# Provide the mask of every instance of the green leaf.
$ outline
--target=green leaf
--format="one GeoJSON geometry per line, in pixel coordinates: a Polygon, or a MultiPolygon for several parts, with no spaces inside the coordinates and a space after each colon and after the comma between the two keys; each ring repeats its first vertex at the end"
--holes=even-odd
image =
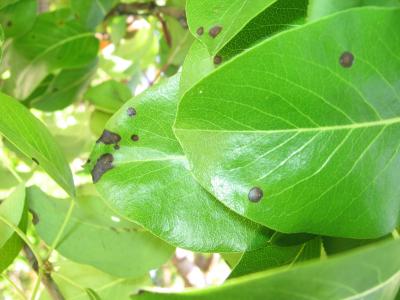
{"type": "MultiPolygon", "coordinates": [[[[60,289],[65,299],[84,300],[91,300],[93,295],[97,295],[100,299],[107,300],[117,299],[120,300],[128,300],[130,296],[144,286],[149,285],[150,281],[147,276],[131,279],[118,278],[102,272],[90,266],[83,265],[69,261],[59,261],[55,266],[57,271],[52,273],[52,276],[57,285],[60,289]],[[88,291],[92,292],[90,297],[88,291]]],[[[44,295],[39,299],[43,300],[49,300],[54,299],[45,292],[44,295]]]]}
{"type": "MultiPolygon", "coordinates": [[[[91,265],[103,271],[118,277],[138,277],[144,275],[150,270],[158,267],[170,258],[173,252],[174,248],[133,223],[120,218],[107,207],[98,195],[89,194],[78,197],[72,216],[57,247],[57,251],[65,257],[77,262],[91,265]]],[[[30,210],[37,216],[38,222],[35,226],[40,237],[48,244],[52,243],[67,213],[71,200],[53,198],[45,194],[38,187],[30,187],[27,193],[30,210]]]]}
{"type": "MultiPolygon", "coordinates": [[[[218,56],[220,56],[223,63],[259,42],[281,31],[292,28],[304,23],[308,1],[304,0],[293,1],[291,0],[279,0],[266,9],[253,19],[235,36],[218,52],[218,56]]],[[[195,41],[193,45],[189,51],[182,69],[181,92],[182,94],[191,87],[198,81],[203,78],[215,69],[214,61],[214,57],[210,55],[205,45],[199,41],[195,41]]]]}
{"type": "MultiPolygon", "coordinates": [[[[17,233],[14,232],[11,236],[6,242],[3,246],[0,246],[0,273],[7,269],[8,266],[12,264],[12,263],[18,255],[22,248],[24,243],[17,233]]],[[[28,221],[28,212],[26,203],[25,202],[20,222],[18,226],[21,231],[26,232],[28,221]]],[[[4,226],[0,223],[0,227],[4,226]]]]}
{"type": "Polygon", "coordinates": [[[6,7],[0,11],[0,23],[3,27],[5,32],[5,37],[8,38],[16,37],[25,34],[33,25],[35,21],[37,12],[37,0],[23,0],[25,1],[20,1],[6,7]]]}
{"type": "Polygon", "coordinates": [[[270,244],[263,248],[253,251],[245,252],[237,266],[233,270],[228,279],[230,279],[261,271],[275,268],[286,265],[290,267],[299,262],[319,257],[321,252],[321,242],[319,238],[316,238],[299,245],[284,247],[270,244]]]}
{"type": "Polygon", "coordinates": [[[175,132],[192,166],[195,177],[204,187],[226,205],[245,217],[281,232],[291,233],[302,232],[352,238],[374,238],[390,233],[398,223],[400,188],[396,180],[400,162],[398,137],[400,133],[400,87],[397,75],[400,69],[400,36],[392,29],[400,26],[400,9],[361,8],[344,12],[278,35],[262,43],[222,66],[188,91],[180,102],[175,128],[175,132]],[[377,41],[369,47],[364,47],[371,41],[377,41]],[[348,67],[354,55],[353,65],[348,67]]]}
{"type": "Polygon", "coordinates": [[[128,99],[132,98],[132,92],[126,84],[113,80],[109,80],[90,88],[85,94],[84,97],[85,99],[90,101],[97,109],[107,113],[113,113],[117,111],[128,99]]]}
{"type": "Polygon", "coordinates": [[[207,47],[212,57],[251,20],[268,7],[273,4],[277,0],[255,0],[251,1],[231,0],[206,0],[202,1],[194,0],[187,0],[187,16],[189,27],[193,35],[203,42],[207,47]],[[220,27],[220,31],[217,35],[213,37],[210,31],[214,30],[218,31],[216,26],[220,27]],[[204,32],[200,35],[197,33],[201,31],[204,32]]]}
{"type": "Polygon", "coordinates": [[[69,195],[74,196],[75,190],[72,175],[68,164],[60,148],[56,143],[51,135],[45,125],[33,116],[24,106],[14,99],[4,94],[0,93],[0,124],[0,133],[29,158],[38,163],[69,195]]]}
{"type": "Polygon", "coordinates": [[[167,299],[205,299],[209,300],[232,299],[244,299],[261,300],[277,299],[282,300],[305,299],[322,299],[326,300],[347,299],[394,299],[399,286],[400,266],[400,259],[398,254],[400,250],[400,241],[391,241],[386,243],[371,246],[326,260],[305,262],[289,269],[285,267],[257,273],[229,280],[222,286],[199,290],[188,291],[180,294],[153,294],[148,291],[132,299],[146,300],[167,299]]]}
{"type": "Polygon", "coordinates": [[[387,6],[391,7],[396,6],[400,6],[400,2],[397,0],[328,0],[324,1],[316,0],[309,0],[308,15],[308,21],[313,21],[325,16],[344,10],[356,7],[365,6],[387,6]]]}
{"type": "Polygon", "coordinates": [[[107,121],[111,118],[112,114],[106,113],[99,110],[94,110],[91,115],[90,118],[90,128],[92,133],[96,136],[100,136],[101,135],[107,121]]]}
{"type": "Polygon", "coordinates": [[[91,155],[91,163],[88,167],[92,170],[98,191],[114,209],[131,220],[137,222],[158,236],[174,245],[203,252],[218,252],[241,251],[263,247],[270,235],[270,231],[247,220],[233,213],[209,194],[192,178],[187,161],[172,131],[172,127],[177,109],[179,77],[174,76],[169,80],[146,91],[126,103],[107,123],[106,128],[113,138],[121,137],[116,151],[115,145],[103,144],[100,139],[91,155]]]}
{"type": "Polygon", "coordinates": [[[14,40],[10,47],[10,51],[8,59],[10,65],[11,77],[5,83],[5,90],[14,96],[19,99],[24,99],[29,96],[45,77],[52,72],[64,68],[79,68],[84,66],[91,62],[96,57],[98,49],[98,42],[93,33],[85,30],[72,15],[70,10],[63,9],[39,15],[32,29],[27,33],[14,40]]]}
{"type": "MultiPolygon", "coordinates": [[[[23,214],[25,203],[25,184],[21,182],[14,190],[5,201],[0,204],[0,217],[4,218],[9,222],[16,226],[18,226],[21,220],[23,214]]],[[[4,246],[5,244],[13,234],[15,231],[1,220],[0,219],[0,248],[4,246]]]]}
{"type": "Polygon", "coordinates": [[[2,9],[7,6],[17,2],[20,0],[2,0],[2,2],[0,4],[0,9],[2,9]]]}
{"type": "Polygon", "coordinates": [[[29,105],[37,109],[45,111],[54,111],[63,109],[81,98],[83,93],[87,87],[96,69],[96,63],[92,63],[81,68],[69,69],[65,69],[60,72],[49,80],[44,83],[44,86],[40,86],[42,93],[39,92],[39,95],[33,97],[29,97],[29,105]]]}
{"type": "Polygon", "coordinates": [[[78,19],[85,28],[92,30],[103,20],[107,13],[117,1],[115,0],[99,0],[89,1],[75,0],[71,0],[71,8],[75,13],[78,19]]]}
{"type": "Polygon", "coordinates": [[[327,237],[323,237],[323,246],[325,251],[327,255],[333,255],[353,249],[368,245],[369,244],[376,243],[382,241],[382,240],[390,238],[392,236],[385,236],[379,239],[371,239],[367,240],[361,239],[351,239],[341,238],[327,237]]]}

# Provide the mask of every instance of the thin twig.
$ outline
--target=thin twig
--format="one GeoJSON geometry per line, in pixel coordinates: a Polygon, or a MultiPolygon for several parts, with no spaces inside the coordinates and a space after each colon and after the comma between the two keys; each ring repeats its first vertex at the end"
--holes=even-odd
{"type": "Polygon", "coordinates": [[[28,259],[32,267],[38,275],[38,277],[42,280],[38,281],[43,283],[52,299],[57,300],[63,300],[65,299],[58,287],[57,285],[52,278],[50,274],[42,272],[40,272],[40,270],[38,266],[38,262],[35,256],[31,250],[27,245],[24,245],[24,248],[23,248],[25,255],[28,259]],[[39,274],[42,273],[42,275],[39,274]]]}

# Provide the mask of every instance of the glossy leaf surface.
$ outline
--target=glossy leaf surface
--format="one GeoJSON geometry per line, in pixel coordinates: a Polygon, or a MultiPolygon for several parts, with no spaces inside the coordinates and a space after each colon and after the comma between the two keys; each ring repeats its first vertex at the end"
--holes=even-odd
{"type": "Polygon", "coordinates": [[[194,175],[204,187],[231,209],[255,221],[282,232],[304,232],[354,238],[375,238],[392,231],[398,223],[400,207],[400,187],[397,182],[397,171],[400,167],[399,143],[400,129],[400,84],[398,79],[400,40],[393,29],[400,26],[400,10],[380,8],[361,8],[344,12],[294,30],[282,33],[262,43],[219,68],[186,93],[179,106],[175,132],[193,168],[194,175]],[[259,197],[249,199],[249,193],[254,188],[259,191],[259,197]],[[364,47],[371,40],[377,41],[370,47],[364,47]],[[324,35],[332,31],[334,35],[324,35]]]}
{"type": "Polygon", "coordinates": [[[96,187],[105,200],[121,214],[149,229],[153,233],[172,244],[185,248],[206,252],[215,251],[226,252],[260,248],[269,239],[270,231],[233,213],[203,189],[191,176],[188,163],[172,131],[172,126],[177,109],[179,77],[173,78],[143,93],[139,96],[127,102],[110,120],[105,127],[109,131],[120,136],[119,148],[115,150],[115,145],[106,145],[99,141],[91,156],[90,169],[98,180],[96,187]],[[94,165],[102,166],[104,156],[112,159],[111,168],[105,172],[94,165]]]}
{"type": "MultiPolygon", "coordinates": [[[[57,252],[70,259],[82,263],[91,265],[115,276],[132,278],[145,275],[151,269],[157,268],[171,257],[174,248],[159,239],[134,223],[121,219],[106,206],[101,198],[96,195],[89,195],[78,196],[74,210],[60,243],[57,247],[57,252]]],[[[34,214],[38,221],[35,226],[41,238],[50,245],[53,241],[67,213],[70,201],[62,199],[53,198],[45,194],[38,187],[30,187],[27,194],[30,209],[34,214]]]]}
{"type": "Polygon", "coordinates": [[[207,47],[211,55],[214,55],[231,39],[251,20],[260,13],[275,2],[277,0],[255,0],[251,1],[233,0],[207,0],[201,1],[193,0],[189,0],[187,4],[187,15],[189,27],[193,35],[202,41],[207,47]],[[217,26],[221,28],[214,37],[210,31],[217,26]],[[197,34],[202,27],[202,35],[197,34]]]}
{"type": "Polygon", "coordinates": [[[388,243],[380,244],[322,261],[308,262],[289,269],[284,267],[274,270],[262,272],[230,280],[220,287],[189,291],[179,294],[157,294],[145,293],[133,298],[144,300],[169,299],[205,299],[209,300],[232,299],[270,300],[275,299],[286,300],[301,299],[324,299],[328,300],[351,299],[394,299],[399,285],[399,277],[400,259],[398,255],[400,245],[400,241],[392,241],[388,243]]]}
{"type": "Polygon", "coordinates": [[[37,163],[70,195],[74,195],[75,191],[71,170],[60,148],[56,143],[44,124],[33,116],[30,111],[16,100],[4,94],[0,94],[0,133],[6,138],[25,155],[37,163]]]}

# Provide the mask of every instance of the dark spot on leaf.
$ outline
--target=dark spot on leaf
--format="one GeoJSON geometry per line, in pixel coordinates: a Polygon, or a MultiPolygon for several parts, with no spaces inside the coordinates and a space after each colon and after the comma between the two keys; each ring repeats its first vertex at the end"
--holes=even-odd
{"type": "Polygon", "coordinates": [[[187,19],[185,15],[181,16],[178,19],[179,22],[184,29],[187,29],[188,27],[187,19]]]}
{"type": "Polygon", "coordinates": [[[114,159],[112,154],[106,153],[101,156],[97,161],[91,173],[93,182],[95,183],[98,182],[104,173],[113,168],[113,167],[112,163],[114,159]]]}
{"type": "Polygon", "coordinates": [[[6,24],[7,27],[11,27],[13,24],[11,20],[8,20],[6,24]]]}
{"type": "Polygon", "coordinates": [[[257,187],[252,187],[254,188],[251,188],[248,194],[248,198],[250,201],[255,203],[260,201],[261,200],[263,196],[263,192],[261,188],[257,187]]]}
{"type": "Polygon", "coordinates": [[[39,217],[38,215],[34,210],[30,209],[29,210],[32,215],[32,223],[35,225],[39,223],[39,217]]]}
{"type": "Polygon", "coordinates": [[[214,38],[222,31],[222,27],[217,25],[217,26],[212,27],[209,31],[209,35],[213,38],[214,38]]]}
{"type": "Polygon", "coordinates": [[[132,117],[136,115],[136,111],[133,107],[129,107],[127,110],[127,112],[128,116],[132,117]]]}
{"type": "Polygon", "coordinates": [[[132,141],[136,141],[135,142],[139,140],[139,136],[135,134],[131,136],[132,141]]]}
{"type": "Polygon", "coordinates": [[[354,57],[352,53],[350,52],[345,52],[340,56],[340,60],[339,61],[342,67],[346,68],[350,68],[353,64],[354,61],[354,57]]]}
{"type": "Polygon", "coordinates": [[[221,64],[222,61],[222,57],[218,55],[216,55],[213,60],[214,64],[217,65],[221,64]]]}
{"type": "Polygon", "coordinates": [[[104,130],[101,136],[97,141],[96,143],[103,143],[107,145],[113,144],[117,144],[121,139],[120,135],[116,133],[106,130],[104,130]]]}
{"type": "Polygon", "coordinates": [[[32,161],[38,165],[39,165],[39,162],[36,158],[32,157],[32,161]]]}
{"type": "Polygon", "coordinates": [[[197,35],[202,36],[204,33],[204,27],[199,27],[196,31],[197,35]]]}
{"type": "Polygon", "coordinates": [[[115,232],[119,232],[118,231],[115,227],[110,227],[111,230],[115,232]]]}
{"type": "Polygon", "coordinates": [[[52,90],[53,93],[58,92],[59,89],[56,87],[55,86],[52,90]]]}
{"type": "Polygon", "coordinates": [[[117,150],[121,149],[120,148],[120,145],[116,144],[115,146],[114,144],[114,149],[117,150]]]}

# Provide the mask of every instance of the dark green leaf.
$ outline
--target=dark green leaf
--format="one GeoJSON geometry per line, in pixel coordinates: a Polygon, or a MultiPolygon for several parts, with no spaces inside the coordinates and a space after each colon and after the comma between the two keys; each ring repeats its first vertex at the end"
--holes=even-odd
{"type": "Polygon", "coordinates": [[[60,148],[56,143],[46,127],[37,119],[21,104],[14,99],[4,94],[0,94],[0,125],[0,133],[14,145],[23,153],[41,166],[68,194],[73,195],[75,193],[72,175],[67,162],[60,148]]]}
{"type": "Polygon", "coordinates": [[[341,238],[327,237],[323,237],[323,246],[325,251],[327,255],[332,255],[351,250],[360,247],[365,246],[369,244],[376,243],[389,238],[389,236],[385,236],[379,239],[371,239],[367,240],[363,239],[351,239],[341,238]]]}
{"type": "Polygon", "coordinates": [[[278,231],[289,233],[303,232],[353,238],[375,238],[391,232],[398,223],[400,207],[400,186],[397,182],[397,171],[400,167],[399,143],[400,129],[400,88],[398,77],[400,66],[400,37],[394,29],[400,26],[400,9],[361,8],[344,12],[278,35],[262,43],[222,66],[187,92],[180,103],[175,131],[192,166],[197,180],[226,205],[238,213],[278,231]],[[261,197],[249,199],[249,193],[253,188],[261,190],[261,197]],[[371,41],[377,41],[368,47],[371,41]]]}
{"type": "Polygon", "coordinates": [[[305,243],[299,245],[283,247],[270,244],[264,248],[244,253],[240,261],[229,276],[230,279],[261,271],[275,268],[286,265],[290,268],[296,263],[314,258],[319,258],[321,251],[321,242],[319,238],[315,238],[305,243]]]}
{"type": "Polygon", "coordinates": [[[117,111],[128,99],[132,98],[132,93],[127,85],[123,83],[113,80],[108,80],[96,86],[92,87],[85,93],[84,98],[92,103],[97,109],[107,113],[113,113],[117,111]]]}
{"type": "Polygon", "coordinates": [[[108,131],[120,136],[119,149],[115,151],[115,145],[105,145],[99,141],[92,154],[90,168],[97,182],[96,187],[111,206],[121,214],[142,225],[156,235],[169,242],[180,247],[206,252],[212,251],[227,252],[261,248],[269,238],[270,231],[247,220],[233,213],[209,194],[192,178],[187,161],[172,131],[172,126],[176,113],[178,98],[178,77],[174,77],[162,84],[158,85],[126,103],[110,120],[105,127],[108,131]],[[137,137],[136,141],[131,139],[137,137]]]}
{"type": "Polygon", "coordinates": [[[0,9],[2,9],[7,6],[17,2],[20,0],[2,0],[0,4],[0,9]]]}
{"type": "Polygon", "coordinates": [[[365,6],[400,6],[400,2],[397,0],[327,0],[323,1],[319,0],[309,0],[308,17],[308,21],[312,21],[330,14],[344,10],[356,7],[365,6]]]}
{"type": "MultiPolygon", "coordinates": [[[[174,248],[133,223],[120,218],[107,207],[98,195],[81,195],[76,200],[76,206],[59,245],[57,247],[57,251],[64,256],[77,262],[91,265],[115,276],[132,278],[144,275],[151,269],[157,268],[171,256],[174,248]]],[[[30,209],[37,216],[38,222],[35,226],[40,237],[48,244],[52,243],[67,213],[70,204],[68,200],[53,198],[45,194],[38,187],[30,187],[27,194],[30,209]]]]}
{"type": "Polygon", "coordinates": [[[64,68],[79,68],[84,66],[91,62],[96,57],[98,49],[98,42],[93,33],[85,31],[72,15],[69,10],[65,9],[39,15],[32,29],[27,33],[14,40],[9,50],[8,62],[10,66],[11,78],[5,82],[5,90],[19,99],[24,99],[29,96],[45,77],[52,72],[64,68]]]}
{"type": "Polygon", "coordinates": [[[312,261],[295,266],[289,269],[285,267],[274,270],[270,270],[230,280],[221,286],[200,290],[193,290],[178,294],[154,294],[146,292],[133,298],[142,300],[173,299],[192,299],[201,300],[240,299],[265,300],[322,299],[326,300],[353,299],[394,299],[399,285],[399,279],[400,259],[398,254],[400,250],[400,241],[391,241],[386,243],[375,245],[322,261],[312,261]]]}
{"type": "Polygon", "coordinates": [[[36,18],[37,4],[37,0],[25,0],[23,1],[19,1],[14,4],[10,5],[6,7],[0,11],[0,23],[4,29],[6,38],[16,37],[26,33],[33,25],[36,18]]]}
{"type": "Polygon", "coordinates": [[[231,0],[205,0],[201,1],[195,0],[188,0],[187,5],[187,15],[189,27],[193,35],[202,41],[208,48],[211,55],[214,55],[247,24],[251,20],[268,7],[273,4],[277,0],[255,0],[251,1],[231,0]],[[200,36],[200,31],[204,32],[200,36]]]}

